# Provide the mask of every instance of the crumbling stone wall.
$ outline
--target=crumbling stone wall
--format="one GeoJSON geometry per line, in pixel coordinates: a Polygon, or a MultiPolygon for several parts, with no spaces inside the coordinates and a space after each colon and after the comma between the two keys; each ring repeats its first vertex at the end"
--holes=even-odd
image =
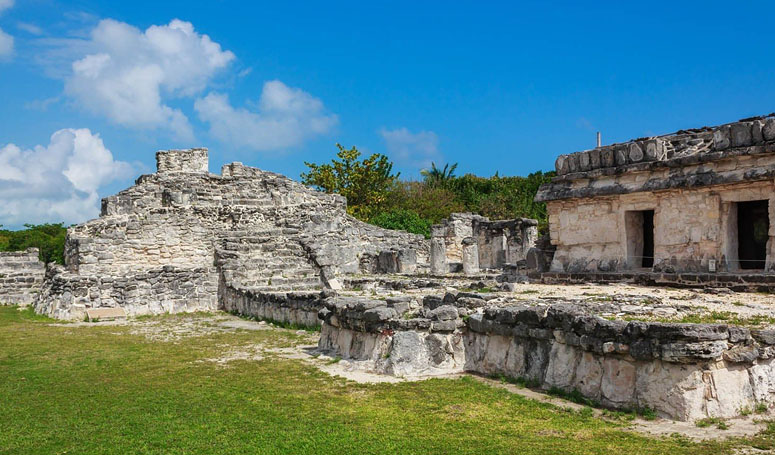
{"type": "Polygon", "coordinates": [[[569,391],[576,390],[586,397],[618,409],[650,408],[663,416],[681,420],[692,420],[708,417],[735,417],[745,408],[753,409],[757,403],[775,403],[775,330],[754,330],[720,324],[692,324],[610,321],[588,313],[582,307],[568,304],[499,306],[489,304],[486,295],[462,292],[423,297],[422,306],[408,298],[393,298],[383,301],[359,298],[330,299],[318,314],[323,322],[319,348],[346,359],[367,363],[372,371],[403,376],[446,373],[465,370],[488,375],[501,375],[532,380],[545,390],[555,387],[569,391]]]}
{"type": "Polygon", "coordinates": [[[467,239],[472,239],[468,244],[475,244],[475,254],[476,269],[498,269],[509,263],[516,263],[525,259],[530,248],[533,248],[538,237],[537,221],[532,219],[522,219],[489,221],[489,218],[469,213],[453,213],[439,224],[432,226],[432,241],[436,241],[439,252],[443,249],[443,258],[437,257],[439,264],[437,271],[449,269],[454,272],[462,271],[464,262],[464,251],[467,239]],[[445,259],[446,264],[441,264],[441,259],[445,259]]]}
{"type": "Polygon", "coordinates": [[[737,257],[735,202],[769,200],[769,238],[765,270],[772,270],[775,266],[775,129],[775,117],[757,118],[712,128],[684,131],[671,135],[643,139],[558,157],[556,164],[558,176],[539,190],[536,200],[547,202],[551,241],[557,248],[551,268],[555,272],[607,272],[637,268],[632,252],[628,250],[627,211],[654,210],[654,270],[669,272],[709,272],[711,263],[715,262],[717,271],[737,271],[740,267],[737,257]]]}
{"type": "Polygon", "coordinates": [[[383,229],[360,222],[346,214],[346,201],[343,197],[314,191],[281,175],[234,163],[223,166],[221,175],[208,173],[207,149],[162,151],[157,153],[158,172],[138,178],[135,185],[103,200],[101,217],[68,229],[65,248],[66,268],[54,268],[37,307],[40,311],[61,317],[79,318],[84,306],[123,306],[129,315],[148,311],[215,310],[218,303],[214,291],[221,276],[236,289],[274,290],[281,291],[328,287],[341,275],[374,272],[381,252],[394,249],[415,251],[419,269],[427,268],[429,244],[422,236],[383,229]],[[180,307],[171,296],[185,288],[186,305],[180,307]],[[178,278],[170,281],[155,277],[168,275],[172,269],[178,278]],[[149,286],[152,290],[147,294],[137,291],[149,286]]]}
{"type": "Polygon", "coordinates": [[[37,248],[30,248],[21,252],[0,252],[0,305],[15,305],[26,306],[33,302],[40,290],[45,273],[45,264],[39,260],[39,252],[37,248]]]}

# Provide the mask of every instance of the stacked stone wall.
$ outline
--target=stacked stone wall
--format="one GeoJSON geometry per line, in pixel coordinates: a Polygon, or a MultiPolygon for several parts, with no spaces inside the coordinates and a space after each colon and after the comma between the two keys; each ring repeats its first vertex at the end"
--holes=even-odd
{"type": "Polygon", "coordinates": [[[239,289],[229,286],[222,286],[220,298],[221,304],[221,309],[228,312],[261,319],[293,324],[306,327],[320,327],[320,322],[318,318],[318,311],[324,307],[326,292],[265,292],[246,289],[239,289]]]}
{"type": "Polygon", "coordinates": [[[39,260],[39,252],[37,248],[31,248],[20,252],[0,252],[0,305],[16,305],[25,306],[33,303],[41,288],[45,273],[45,264],[39,260]]]}
{"type": "Polygon", "coordinates": [[[547,202],[551,241],[557,248],[551,268],[552,272],[609,272],[640,268],[639,254],[627,232],[638,227],[627,223],[627,212],[654,210],[654,271],[673,273],[692,272],[735,272],[741,269],[737,254],[736,202],[769,200],[769,236],[765,271],[775,269],[775,133],[775,116],[754,118],[716,127],[684,131],[671,135],[642,139],[559,157],[556,164],[558,176],[540,188],[535,200],[547,202]]]}
{"type": "Polygon", "coordinates": [[[775,181],[761,181],[717,186],[692,190],[670,190],[652,193],[641,193],[549,202],[547,206],[552,243],[557,246],[551,269],[554,272],[610,272],[640,268],[638,257],[633,257],[628,250],[628,230],[626,224],[626,213],[630,211],[654,210],[654,271],[673,273],[680,272],[710,272],[710,261],[715,262],[717,272],[740,272],[741,264],[737,261],[736,238],[731,234],[737,231],[729,215],[736,202],[751,200],[768,200],[770,208],[770,226],[766,270],[773,270],[775,249],[775,181]]]}
{"type": "Polygon", "coordinates": [[[775,330],[754,330],[720,324],[681,324],[611,321],[586,313],[581,307],[565,304],[525,306],[497,306],[489,304],[486,295],[461,292],[442,296],[425,296],[421,306],[405,298],[395,298],[384,301],[350,298],[329,299],[319,315],[323,322],[319,348],[354,361],[368,362],[372,371],[405,376],[445,373],[465,370],[487,375],[503,375],[531,380],[545,389],[556,388],[577,392],[608,407],[620,409],[650,408],[664,416],[680,420],[692,420],[707,417],[733,417],[759,403],[775,403],[775,330]]]}
{"type": "Polygon", "coordinates": [[[71,273],[59,266],[49,267],[41,292],[35,302],[36,311],[60,319],[80,320],[84,318],[87,309],[106,307],[122,307],[128,316],[199,311],[215,311],[218,307],[218,290],[217,271],[215,267],[191,268],[183,269],[170,266],[138,272],[116,275],[83,275],[71,273]]]}

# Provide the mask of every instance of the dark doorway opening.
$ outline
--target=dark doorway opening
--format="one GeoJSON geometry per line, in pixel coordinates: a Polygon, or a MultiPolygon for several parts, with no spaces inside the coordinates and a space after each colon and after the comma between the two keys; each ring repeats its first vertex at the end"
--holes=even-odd
{"type": "Polygon", "coordinates": [[[649,268],[653,267],[654,261],[654,211],[652,210],[642,211],[643,215],[643,249],[641,266],[645,268],[649,268]]]}
{"type": "Polygon", "coordinates": [[[738,257],[741,269],[764,269],[766,258],[766,248],[769,235],[769,225],[768,200],[755,201],[737,202],[737,209],[738,237],[738,257]]]}
{"type": "Polygon", "coordinates": [[[645,210],[641,211],[625,211],[625,224],[627,244],[627,262],[629,267],[634,269],[641,268],[652,268],[654,264],[654,210],[645,210]]]}

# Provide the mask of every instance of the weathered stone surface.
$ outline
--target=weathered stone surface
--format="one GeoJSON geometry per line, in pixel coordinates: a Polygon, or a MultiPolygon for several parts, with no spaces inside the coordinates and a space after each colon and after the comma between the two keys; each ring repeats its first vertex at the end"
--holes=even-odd
{"type": "Polygon", "coordinates": [[[431,269],[440,272],[448,270],[450,264],[460,264],[465,272],[466,264],[470,273],[476,273],[473,265],[478,262],[478,268],[491,269],[498,269],[524,260],[528,250],[534,246],[538,238],[537,221],[532,219],[495,220],[491,221],[485,217],[468,213],[454,213],[440,224],[432,226],[431,253],[431,269]],[[470,249],[467,262],[463,257],[465,247],[470,249]],[[474,243],[463,244],[466,238],[472,238],[474,243]],[[445,255],[446,263],[442,263],[441,252],[445,255]]]}
{"type": "Polygon", "coordinates": [[[468,237],[462,240],[462,256],[463,270],[466,275],[473,275],[479,273],[479,255],[476,241],[472,237],[468,237]]]}
{"type": "Polygon", "coordinates": [[[38,258],[39,252],[37,248],[30,248],[25,251],[17,252],[0,252],[0,305],[15,305],[26,306],[33,303],[38,294],[41,290],[45,274],[45,266],[38,258]]]}
{"type": "Polygon", "coordinates": [[[52,267],[35,302],[36,310],[54,317],[80,319],[85,308],[122,307],[130,315],[166,312],[213,310],[225,303],[218,301],[218,290],[231,289],[235,297],[245,290],[264,292],[298,291],[340,287],[339,275],[383,271],[409,273],[428,268],[429,244],[422,236],[383,229],[358,221],[346,214],[346,202],[342,196],[320,193],[282,176],[234,163],[223,166],[220,176],[208,173],[207,149],[189,149],[157,152],[158,171],[154,174],[141,176],[134,186],[103,200],[101,218],[69,228],[65,244],[65,267],[52,267]]]}
{"type": "Polygon", "coordinates": [[[430,257],[431,265],[431,272],[435,275],[443,275],[449,272],[449,268],[447,262],[445,242],[443,238],[433,238],[431,241],[430,257]]]}

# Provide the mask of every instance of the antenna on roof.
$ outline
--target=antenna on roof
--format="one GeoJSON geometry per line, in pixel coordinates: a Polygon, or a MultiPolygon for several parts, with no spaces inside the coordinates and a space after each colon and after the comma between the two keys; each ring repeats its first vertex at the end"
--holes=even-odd
{"type": "Polygon", "coordinates": [[[601,147],[601,133],[599,132],[597,132],[597,146],[598,148],[601,147]]]}

